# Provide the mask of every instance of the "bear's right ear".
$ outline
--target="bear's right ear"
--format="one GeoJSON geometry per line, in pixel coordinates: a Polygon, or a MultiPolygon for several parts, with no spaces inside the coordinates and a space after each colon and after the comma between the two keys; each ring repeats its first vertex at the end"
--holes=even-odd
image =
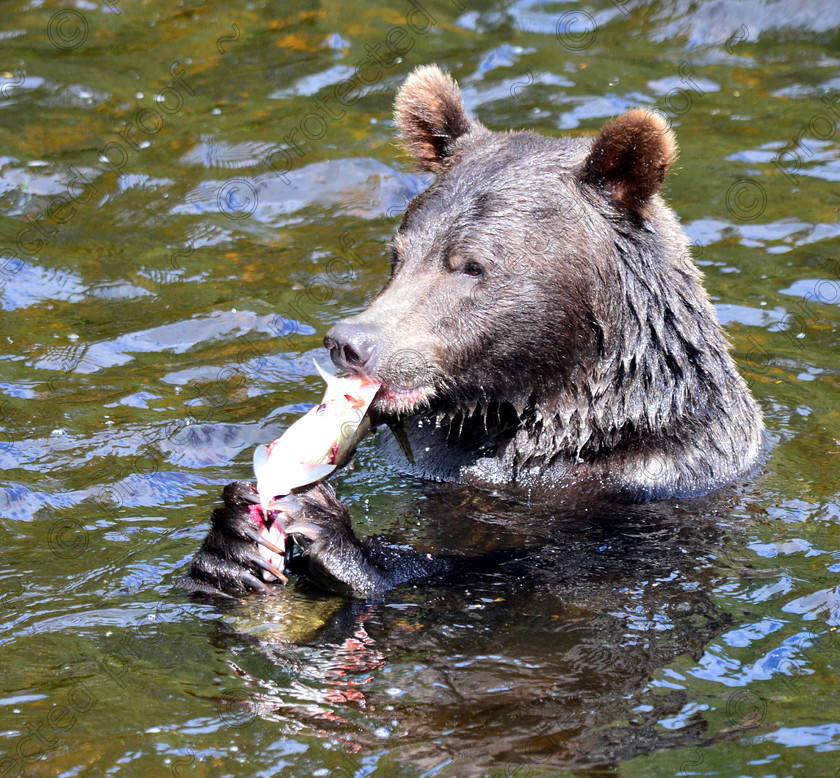
{"type": "Polygon", "coordinates": [[[603,189],[617,202],[627,208],[642,213],[650,198],[661,190],[666,173],[676,158],[677,150],[675,138],[665,119],[661,115],[640,110],[633,110],[615,119],[604,126],[593,144],[584,168],[584,180],[603,189]]]}
{"type": "Polygon", "coordinates": [[[407,79],[396,97],[395,118],[405,148],[421,170],[436,172],[451,154],[458,139],[464,136],[485,129],[467,114],[459,88],[452,78],[435,65],[418,67],[407,79]]]}

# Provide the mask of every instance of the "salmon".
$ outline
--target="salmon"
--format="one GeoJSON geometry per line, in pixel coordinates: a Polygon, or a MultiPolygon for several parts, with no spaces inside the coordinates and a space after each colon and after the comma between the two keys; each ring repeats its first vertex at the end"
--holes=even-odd
{"type": "Polygon", "coordinates": [[[269,509],[273,500],[287,496],[295,489],[314,483],[326,477],[343,464],[370,427],[367,411],[380,386],[379,382],[357,376],[339,377],[325,372],[315,363],[327,386],[323,399],[289,427],[283,435],[269,444],[258,446],[254,453],[253,464],[260,504],[264,513],[269,509]]]}

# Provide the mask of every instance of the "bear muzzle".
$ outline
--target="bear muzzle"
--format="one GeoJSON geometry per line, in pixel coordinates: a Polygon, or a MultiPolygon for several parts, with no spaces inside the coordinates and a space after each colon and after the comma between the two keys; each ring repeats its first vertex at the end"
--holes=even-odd
{"type": "Polygon", "coordinates": [[[335,324],[325,335],[324,344],[336,367],[363,377],[374,379],[382,384],[371,408],[380,415],[387,416],[413,412],[417,405],[427,404],[435,394],[434,367],[425,350],[409,347],[388,348],[380,328],[375,324],[355,321],[351,319],[335,324]]]}
{"type": "Polygon", "coordinates": [[[376,368],[379,351],[377,343],[377,328],[373,325],[344,321],[333,326],[324,337],[324,345],[337,368],[365,377],[373,377],[376,368]]]}

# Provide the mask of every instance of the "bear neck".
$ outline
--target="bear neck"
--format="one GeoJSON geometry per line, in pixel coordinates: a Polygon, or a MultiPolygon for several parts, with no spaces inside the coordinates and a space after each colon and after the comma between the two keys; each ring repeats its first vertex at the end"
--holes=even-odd
{"type": "Polygon", "coordinates": [[[635,500],[704,493],[750,470],[759,456],[763,426],[761,413],[729,353],[727,341],[680,232],[678,239],[685,249],[671,265],[663,265],[659,241],[641,242],[634,236],[614,243],[619,254],[611,265],[614,271],[595,320],[601,332],[599,351],[580,358],[578,366],[551,396],[533,399],[522,409],[522,424],[503,452],[516,481],[531,477],[553,480],[564,474],[611,484],[611,490],[635,500]]]}

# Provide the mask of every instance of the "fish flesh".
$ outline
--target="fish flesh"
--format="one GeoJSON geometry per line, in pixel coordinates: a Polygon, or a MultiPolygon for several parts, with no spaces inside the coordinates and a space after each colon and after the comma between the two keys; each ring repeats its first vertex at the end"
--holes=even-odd
{"type": "Polygon", "coordinates": [[[288,517],[299,509],[300,505],[292,493],[294,489],[314,483],[326,477],[342,464],[371,427],[367,411],[380,386],[376,381],[356,376],[340,377],[327,373],[314,363],[328,386],[321,402],[292,424],[281,437],[269,444],[258,446],[254,452],[253,463],[259,504],[250,505],[250,519],[256,526],[262,580],[288,582],[284,574],[286,538],[285,528],[288,517]]]}
{"type": "Polygon", "coordinates": [[[316,367],[327,385],[323,399],[289,427],[283,435],[268,445],[259,445],[254,452],[253,464],[260,504],[265,515],[273,501],[291,494],[294,489],[317,482],[330,474],[343,463],[370,427],[367,411],[381,385],[374,380],[357,376],[340,377],[327,373],[316,362],[316,367]]]}

